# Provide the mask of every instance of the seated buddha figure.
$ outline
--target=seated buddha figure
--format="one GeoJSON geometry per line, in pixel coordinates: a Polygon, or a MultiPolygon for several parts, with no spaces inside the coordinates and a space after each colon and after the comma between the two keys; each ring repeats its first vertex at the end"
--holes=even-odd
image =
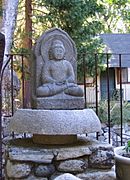
{"type": "Polygon", "coordinates": [[[74,71],[72,65],[69,61],[65,59],[65,49],[64,45],[62,41],[57,39],[52,41],[49,51],[49,61],[45,63],[42,69],[41,76],[41,85],[37,88],[36,93],[38,97],[47,97],[56,95],[62,93],[72,96],[82,97],[83,95],[83,91],[75,82],[75,76],[74,71]]]}

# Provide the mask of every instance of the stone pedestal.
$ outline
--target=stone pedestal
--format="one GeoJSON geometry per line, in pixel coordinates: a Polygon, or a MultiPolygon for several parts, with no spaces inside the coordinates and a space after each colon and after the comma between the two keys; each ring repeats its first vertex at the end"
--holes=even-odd
{"type": "Polygon", "coordinates": [[[97,116],[93,110],[92,109],[74,110],[42,110],[22,109],[18,109],[10,121],[10,131],[13,131],[19,133],[29,133],[39,135],[38,137],[34,136],[34,142],[40,142],[43,144],[53,144],[65,144],[69,144],[76,141],[76,138],[77,134],[86,134],[94,132],[100,132],[101,130],[101,125],[99,120],[97,116]],[[44,140],[48,135],[48,140],[44,140]],[[42,140],[38,140],[40,136],[40,138],[42,138],[42,140]],[[42,137],[44,134],[43,139],[42,137]],[[53,138],[50,137],[52,136],[53,138]]]}
{"type": "Polygon", "coordinates": [[[62,110],[66,109],[67,110],[72,109],[70,110],[78,109],[76,110],[83,109],[84,109],[85,104],[84,99],[84,97],[76,97],[64,95],[65,96],[60,95],[56,95],[56,96],[49,97],[39,98],[33,98],[32,103],[33,101],[33,108],[38,109],[46,109],[55,110],[57,109],[62,110]]]}
{"type": "Polygon", "coordinates": [[[61,146],[62,145],[57,146],[51,145],[47,146],[43,145],[38,145],[34,144],[31,138],[27,139],[15,139],[10,141],[7,147],[5,154],[5,170],[6,180],[15,180],[19,179],[28,180],[34,180],[38,179],[45,180],[49,179],[52,180],[56,178],[56,177],[65,173],[69,173],[81,179],[85,179],[90,180],[94,179],[97,180],[115,180],[115,173],[111,169],[114,163],[113,156],[114,155],[112,146],[108,144],[104,143],[99,143],[98,141],[94,140],[87,139],[86,137],[79,137],[79,140],[77,144],[66,146],[67,145],[61,146]]]}
{"type": "Polygon", "coordinates": [[[37,134],[33,134],[33,142],[37,144],[50,144],[55,145],[64,144],[62,145],[67,144],[73,144],[77,142],[78,141],[77,139],[77,135],[47,135],[37,134]]]}

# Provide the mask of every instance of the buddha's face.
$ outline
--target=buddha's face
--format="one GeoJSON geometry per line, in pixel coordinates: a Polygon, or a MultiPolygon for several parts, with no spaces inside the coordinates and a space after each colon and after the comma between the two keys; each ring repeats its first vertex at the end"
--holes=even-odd
{"type": "Polygon", "coordinates": [[[56,48],[55,46],[52,50],[53,58],[56,60],[60,60],[64,58],[65,51],[62,47],[58,46],[56,48]]]}

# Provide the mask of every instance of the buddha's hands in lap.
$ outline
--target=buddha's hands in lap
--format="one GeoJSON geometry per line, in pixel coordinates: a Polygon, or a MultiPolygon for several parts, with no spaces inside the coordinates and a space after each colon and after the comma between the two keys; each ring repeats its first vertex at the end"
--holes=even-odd
{"type": "Polygon", "coordinates": [[[55,82],[56,85],[61,86],[66,84],[66,81],[61,81],[63,82],[55,82]]]}
{"type": "Polygon", "coordinates": [[[77,85],[73,83],[69,83],[66,79],[66,81],[59,82],[55,82],[56,85],[59,86],[65,86],[66,88],[73,87],[77,87],[77,85]]]}

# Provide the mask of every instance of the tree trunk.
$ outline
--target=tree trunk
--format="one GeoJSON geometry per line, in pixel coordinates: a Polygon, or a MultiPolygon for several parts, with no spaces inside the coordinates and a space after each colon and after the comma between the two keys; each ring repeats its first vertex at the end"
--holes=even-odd
{"type": "Polygon", "coordinates": [[[4,8],[2,9],[4,9],[3,18],[4,23],[3,26],[3,32],[5,35],[5,40],[6,42],[5,45],[6,43],[5,48],[5,54],[11,53],[10,52],[13,39],[13,37],[16,21],[17,14],[18,4],[19,0],[5,0],[3,4],[4,8]]]}
{"type": "Polygon", "coordinates": [[[32,47],[32,18],[31,20],[32,14],[32,7],[31,6],[32,0],[25,0],[25,30],[26,34],[24,42],[24,48],[31,49],[32,47]]]}
{"type": "MultiPolygon", "coordinates": [[[[32,14],[32,0],[25,0],[25,34],[26,32],[25,37],[23,43],[23,48],[24,48],[28,50],[29,53],[32,48],[32,18],[31,20],[32,14]]],[[[26,74],[28,76],[29,73],[30,75],[30,66],[29,61],[26,57],[24,60],[25,70],[26,68],[25,73],[24,89],[25,94],[24,97],[24,107],[29,107],[30,105],[30,79],[26,78],[26,74]]]]}

